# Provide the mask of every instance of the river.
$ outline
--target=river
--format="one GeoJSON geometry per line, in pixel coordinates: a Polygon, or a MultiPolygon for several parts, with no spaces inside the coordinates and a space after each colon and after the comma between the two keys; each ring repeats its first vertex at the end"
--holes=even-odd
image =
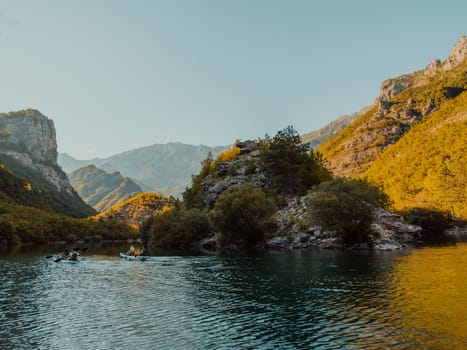
{"type": "Polygon", "coordinates": [[[321,251],[248,255],[208,255],[170,254],[162,252],[145,262],[120,260],[116,254],[126,246],[108,246],[89,249],[78,264],[55,263],[44,256],[51,253],[51,247],[28,248],[0,253],[0,349],[225,349],[463,349],[467,343],[467,244],[394,252],[375,252],[321,251]]]}

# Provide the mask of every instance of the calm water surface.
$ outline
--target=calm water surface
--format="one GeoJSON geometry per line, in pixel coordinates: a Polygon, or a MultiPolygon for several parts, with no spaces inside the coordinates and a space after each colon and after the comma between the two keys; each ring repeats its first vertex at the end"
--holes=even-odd
{"type": "Polygon", "coordinates": [[[19,251],[0,254],[0,349],[106,349],[123,348],[146,349],[460,349],[467,349],[467,244],[452,247],[430,248],[405,252],[353,252],[325,251],[235,256],[203,256],[159,255],[146,262],[127,262],[117,258],[118,251],[127,247],[91,248],[76,265],[55,263],[45,258],[51,248],[24,248],[19,251]]]}

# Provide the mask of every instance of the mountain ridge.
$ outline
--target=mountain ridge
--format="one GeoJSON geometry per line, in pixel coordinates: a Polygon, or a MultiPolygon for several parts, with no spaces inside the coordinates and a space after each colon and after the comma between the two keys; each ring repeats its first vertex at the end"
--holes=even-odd
{"type": "Polygon", "coordinates": [[[85,202],[99,212],[101,212],[144,191],[128,177],[123,177],[118,171],[111,174],[97,168],[95,165],[91,164],[75,170],[68,174],[69,181],[80,196],[85,202]]]}
{"type": "Polygon", "coordinates": [[[428,117],[446,101],[455,97],[466,89],[465,58],[462,62],[456,53],[461,52],[466,55],[466,50],[458,47],[467,47],[467,37],[463,36],[455,45],[455,58],[449,57],[442,63],[433,60],[425,69],[386,80],[381,84],[381,92],[371,109],[347,127],[336,134],[319,146],[319,150],[326,158],[332,171],[336,174],[342,176],[357,176],[363,174],[384,149],[394,144],[414,125],[424,118],[428,117]]]}
{"type": "Polygon", "coordinates": [[[190,184],[191,176],[197,173],[201,167],[201,163],[209,153],[218,154],[227,147],[221,146],[211,147],[203,145],[191,145],[178,142],[172,142],[164,144],[155,144],[134,149],[113,155],[107,158],[98,158],[83,161],[75,159],[68,155],[59,154],[59,162],[64,168],[68,172],[75,169],[71,165],[84,165],[93,164],[97,167],[107,172],[119,171],[123,176],[128,177],[139,184],[146,191],[150,189],[155,192],[170,195],[178,196],[190,184]]]}

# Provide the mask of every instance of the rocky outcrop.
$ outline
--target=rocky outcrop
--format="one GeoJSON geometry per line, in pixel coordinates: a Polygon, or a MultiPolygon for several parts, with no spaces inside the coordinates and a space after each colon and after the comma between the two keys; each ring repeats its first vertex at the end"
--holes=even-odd
{"type": "Polygon", "coordinates": [[[467,56],[467,36],[462,36],[457,42],[453,48],[452,49],[449,56],[443,64],[442,69],[443,70],[448,70],[452,69],[460,64],[464,61],[467,56]]]}
{"type": "Polygon", "coordinates": [[[74,216],[84,216],[91,215],[95,212],[84,203],[71,186],[65,174],[57,164],[57,145],[55,128],[53,121],[43,115],[38,110],[27,110],[0,114],[0,163],[4,163],[13,172],[26,180],[32,185],[32,189],[47,194],[49,207],[63,214],[74,216]]]}
{"type": "Polygon", "coordinates": [[[274,237],[265,242],[265,248],[275,250],[305,250],[318,248],[325,249],[345,248],[356,249],[391,250],[408,248],[413,247],[419,238],[422,230],[419,226],[406,224],[401,216],[384,210],[380,208],[376,209],[375,221],[372,227],[373,234],[369,238],[368,242],[351,245],[344,245],[334,232],[330,231],[325,231],[310,221],[307,214],[308,210],[307,204],[309,197],[313,194],[311,194],[298,198],[289,199],[287,206],[277,212],[275,216],[275,225],[277,230],[274,237]]]}
{"type": "Polygon", "coordinates": [[[254,141],[244,141],[235,145],[240,149],[240,154],[234,159],[228,162],[216,162],[216,176],[209,176],[201,183],[204,190],[204,202],[208,205],[212,205],[222,193],[230,187],[240,186],[248,182],[252,183],[261,188],[267,188],[271,185],[269,180],[259,164],[261,151],[258,149],[258,143],[254,141]]]}

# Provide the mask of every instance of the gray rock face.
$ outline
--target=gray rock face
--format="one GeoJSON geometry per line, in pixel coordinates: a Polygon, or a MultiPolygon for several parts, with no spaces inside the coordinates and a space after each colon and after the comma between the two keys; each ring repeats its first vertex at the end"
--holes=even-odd
{"type": "Polygon", "coordinates": [[[241,151],[239,156],[233,160],[228,162],[218,162],[216,170],[216,177],[209,176],[203,181],[202,186],[205,193],[204,200],[206,204],[211,205],[217,200],[222,193],[230,187],[234,187],[242,185],[248,182],[253,183],[257,186],[263,188],[268,188],[270,183],[266,175],[257,164],[260,151],[252,149],[258,145],[253,141],[245,141],[239,144],[243,147],[239,147],[241,151]]]}
{"type": "Polygon", "coordinates": [[[24,110],[20,111],[0,114],[0,162],[5,164],[14,173],[30,183],[32,189],[44,194],[45,206],[50,209],[69,216],[84,217],[94,214],[94,210],[85,204],[71,186],[65,174],[57,164],[57,147],[55,127],[52,120],[46,117],[36,110],[24,110]]]}
{"type": "Polygon", "coordinates": [[[57,165],[57,151],[56,134],[53,121],[44,116],[39,112],[35,110],[28,110],[17,112],[0,114],[0,147],[20,151],[28,154],[32,161],[42,163],[48,163],[53,165],[57,165]]]}
{"type": "Polygon", "coordinates": [[[53,121],[46,117],[36,110],[24,110],[26,111],[13,112],[0,114],[0,152],[12,157],[24,165],[39,171],[44,177],[48,181],[56,187],[58,191],[64,191],[72,195],[76,195],[68,181],[65,174],[59,168],[57,162],[57,150],[56,133],[53,121]]]}
{"type": "Polygon", "coordinates": [[[411,74],[407,74],[394,78],[385,80],[381,85],[381,90],[379,98],[378,96],[378,101],[389,101],[412,85],[414,83],[413,79],[414,75],[413,73],[411,74]]]}
{"type": "Polygon", "coordinates": [[[457,66],[458,65],[463,62],[463,61],[467,56],[467,36],[462,36],[457,42],[453,48],[452,49],[449,56],[444,63],[442,67],[443,70],[449,70],[457,66]]]}

